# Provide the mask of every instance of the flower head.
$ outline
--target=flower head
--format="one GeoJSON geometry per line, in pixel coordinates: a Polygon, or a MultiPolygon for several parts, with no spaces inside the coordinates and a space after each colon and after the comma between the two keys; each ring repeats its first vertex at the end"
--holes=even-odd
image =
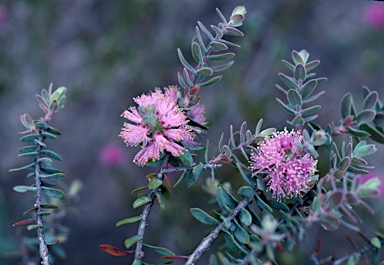
{"type": "Polygon", "coordinates": [[[261,173],[265,173],[269,175],[268,186],[268,190],[270,190],[275,198],[280,199],[283,197],[289,198],[293,196],[299,196],[308,190],[308,185],[310,182],[312,177],[316,171],[316,166],[317,162],[313,157],[299,149],[295,143],[298,142],[303,143],[304,140],[302,135],[294,131],[289,132],[286,130],[276,133],[270,137],[265,137],[265,142],[260,142],[258,146],[251,155],[250,169],[255,171],[254,175],[261,173]]]}
{"type": "Polygon", "coordinates": [[[132,123],[124,123],[120,136],[127,145],[134,146],[141,145],[142,149],[137,153],[134,159],[134,163],[143,166],[148,162],[158,160],[162,152],[166,151],[177,157],[186,149],[179,143],[182,141],[188,141],[194,139],[194,134],[187,125],[188,121],[186,116],[182,110],[177,105],[177,96],[179,89],[173,86],[164,89],[164,93],[158,88],[153,92],[134,98],[139,107],[131,107],[123,112],[122,116],[132,123]]]}
{"type": "Polygon", "coordinates": [[[368,25],[372,28],[380,29],[384,28],[384,5],[381,3],[370,3],[372,4],[368,5],[366,10],[365,11],[365,19],[368,25]]]}
{"type": "Polygon", "coordinates": [[[119,166],[123,164],[125,160],[125,154],[121,148],[117,144],[109,143],[102,147],[100,151],[99,158],[101,162],[109,166],[119,166]]]}

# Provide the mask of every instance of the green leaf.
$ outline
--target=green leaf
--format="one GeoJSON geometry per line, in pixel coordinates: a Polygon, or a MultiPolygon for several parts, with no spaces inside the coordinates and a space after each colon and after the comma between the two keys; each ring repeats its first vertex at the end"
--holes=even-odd
{"type": "Polygon", "coordinates": [[[58,130],[50,126],[47,126],[46,130],[51,133],[57,135],[62,135],[62,133],[58,130]]]}
{"type": "Polygon", "coordinates": [[[26,135],[20,138],[19,140],[22,142],[34,142],[35,139],[39,139],[37,138],[41,135],[37,134],[29,134],[27,135],[26,135]]]}
{"type": "Polygon", "coordinates": [[[354,150],[353,149],[353,154],[358,157],[362,157],[368,155],[370,155],[377,151],[377,149],[375,145],[371,144],[367,144],[367,145],[356,146],[354,150]]]}
{"type": "Polygon", "coordinates": [[[207,67],[203,67],[199,69],[196,73],[197,75],[202,76],[209,76],[213,74],[213,70],[211,68],[207,67]]]}
{"type": "Polygon", "coordinates": [[[58,137],[54,134],[47,132],[43,132],[45,131],[41,132],[41,136],[42,135],[48,139],[57,139],[58,137]]]}
{"type": "Polygon", "coordinates": [[[182,87],[186,88],[188,87],[183,77],[180,73],[179,71],[177,74],[179,83],[182,87]]]}
{"type": "Polygon", "coordinates": [[[256,199],[257,205],[261,208],[259,209],[265,210],[271,213],[273,212],[272,208],[265,202],[261,199],[257,192],[255,193],[254,193],[256,198],[258,199],[256,199]]]}
{"type": "Polygon", "coordinates": [[[347,265],[354,265],[358,264],[358,262],[360,258],[360,253],[354,253],[354,254],[350,256],[347,262],[347,265]]]}
{"type": "Polygon", "coordinates": [[[378,249],[380,249],[382,245],[380,240],[379,238],[375,236],[376,237],[372,237],[370,240],[371,245],[378,249]]]}
{"type": "Polygon", "coordinates": [[[198,25],[200,28],[207,36],[210,40],[213,40],[214,38],[213,36],[207,28],[199,21],[198,20],[198,25]]]}
{"type": "Polygon", "coordinates": [[[305,65],[306,71],[309,72],[315,68],[320,64],[320,61],[319,60],[315,60],[310,62],[306,64],[305,65]]]}
{"type": "Polygon", "coordinates": [[[14,186],[13,189],[14,191],[22,193],[28,191],[36,191],[37,189],[37,188],[32,186],[16,185],[18,186],[14,186]]]}
{"type": "Polygon", "coordinates": [[[375,91],[371,92],[368,95],[364,100],[363,105],[363,109],[374,109],[378,100],[378,93],[375,91]]]}
{"type": "Polygon", "coordinates": [[[361,124],[359,128],[367,132],[371,135],[370,138],[375,141],[379,143],[384,144],[384,134],[379,131],[375,128],[373,127],[369,124],[361,124]]]}
{"type": "Polygon", "coordinates": [[[192,215],[199,221],[204,224],[211,225],[216,225],[220,222],[202,210],[198,208],[191,208],[190,210],[192,215]]]}
{"type": "Polygon", "coordinates": [[[180,61],[185,68],[190,71],[190,72],[195,73],[195,69],[187,62],[183,55],[181,50],[178,48],[177,50],[179,58],[180,61]]]}
{"type": "Polygon", "coordinates": [[[180,160],[183,165],[187,167],[192,167],[193,165],[193,160],[192,156],[188,151],[184,151],[179,157],[180,160]]]}
{"type": "Polygon", "coordinates": [[[50,197],[55,198],[60,198],[64,197],[65,193],[61,190],[59,189],[46,187],[42,187],[43,191],[50,197]]]}
{"type": "Polygon", "coordinates": [[[239,215],[240,221],[243,225],[248,226],[250,226],[252,223],[252,216],[249,212],[249,211],[242,207],[241,206],[241,211],[239,215]]]}
{"type": "Polygon", "coordinates": [[[18,155],[19,157],[30,156],[35,156],[40,153],[36,151],[32,152],[24,153],[18,155]]]}
{"type": "Polygon", "coordinates": [[[250,242],[250,237],[248,233],[235,221],[234,223],[235,225],[235,229],[233,233],[234,236],[240,243],[247,244],[250,242]]]}
{"type": "Polygon", "coordinates": [[[33,224],[35,225],[28,225],[27,227],[28,231],[30,231],[41,227],[43,226],[39,225],[33,224]]]}
{"type": "Polygon", "coordinates": [[[235,61],[230,61],[224,64],[219,65],[210,67],[210,70],[211,68],[214,72],[218,72],[223,71],[229,68],[234,62],[235,61]]]}
{"type": "Polygon", "coordinates": [[[191,46],[192,52],[193,58],[194,58],[196,62],[201,62],[203,57],[202,54],[201,49],[198,43],[196,42],[192,42],[192,48],[191,46]]]}
{"type": "Polygon", "coordinates": [[[124,219],[116,223],[116,227],[118,227],[122,225],[133,223],[141,220],[143,218],[140,216],[134,216],[136,217],[132,217],[124,219]]]}
{"type": "Polygon", "coordinates": [[[278,98],[276,98],[277,101],[280,106],[287,112],[291,114],[296,114],[296,110],[292,108],[284,103],[278,98]]]}
{"type": "Polygon", "coordinates": [[[229,53],[225,53],[216,55],[210,55],[206,58],[211,61],[226,60],[232,59],[235,55],[235,53],[231,52],[227,52],[229,53]]]}
{"type": "Polygon", "coordinates": [[[36,146],[32,145],[34,146],[25,146],[18,149],[19,152],[22,153],[28,153],[36,151],[36,146]]]}
{"type": "Polygon", "coordinates": [[[220,81],[221,80],[223,76],[221,75],[214,77],[207,81],[199,84],[201,85],[199,86],[208,86],[213,85],[220,81]]]}
{"type": "Polygon", "coordinates": [[[361,130],[356,129],[352,127],[349,127],[348,130],[348,132],[352,135],[356,137],[368,137],[371,135],[368,132],[361,130]]]}
{"type": "Polygon", "coordinates": [[[304,64],[299,64],[295,66],[294,75],[294,76],[297,81],[304,81],[306,78],[306,70],[304,66],[302,65],[304,64]]]}
{"type": "Polygon", "coordinates": [[[296,90],[292,89],[290,89],[287,94],[287,98],[289,103],[293,106],[301,106],[302,104],[302,99],[300,95],[296,90]]]}
{"type": "Polygon", "coordinates": [[[127,249],[129,249],[129,248],[140,240],[142,239],[142,237],[138,235],[136,235],[134,236],[129,238],[125,240],[124,244],[127,249]]]}
{"type": "Polygon", "coordinates": [[[350,93],[346,93],[343,97],[341,101],[341,106],[340,104],[341,111],[341,115],[344,120],[346,117],[351,115],[351,111],[352,97],[350,93]]]}
{"type": "Polygon", "coordinates": [[[41,150],[40,152],[43,154],[48,156],[58,161],[62,161],[62,158],[56,153],[50,150],[41,150]]]}
{"type": "Polygon", "coordinates": [[[191,171],[184,171],[183,173],[177,181],[173,186],[174,187],[175,187],[188,176],[189,176],[190,172],[191,171]]]}
{"type": "Polygon", "coordinates": [[[52,166],[53,162],[50,158],[44,157],[40,158],[35,161],[38,163],[43,163],[47,166],[52,166]]]}
{"type": "Polygon", "coordinates": [[[63,173],[64,173],[63,171],[55,168],[47,167],[43,167],[41,168],[42,172],[43,172],[47,174],[63,173]]]}
{"type": "Polygon", "coordinates": [[[160,208],[162,212],[165,210],[165,203],[163,198],[161,194],[158,190],[155,190],[154,192],[157,199],[159,203],[160,208]]]}
{"type": "Polygon", "coordinates": [[[46,147],[46,144],[43,142],[37,139],[35,139],[34,142],[36,145],[40,145],[42,147],[46,147]]]}
{"type": "MultiPolygon", "coordinates": [[[[305,124],[305,121],[302,116],[298,115],[300,116],[296,116],[292,121],[292,124],[295,126],[301,126],[305,124]]],[[[311,116],[316,118],[318,116],[311,116]]]]}
{"type": "Polygon", "coordinates": [[[321,107],[320,105],[317,105],[301,110],[301,115],[304,115],[302,116],[310,114],[320,109],[321,107]]]}
{"type": "Polygon", "coordinates": [[[216,35],[217,40],[218,39],[221,39],[223,36],[223,34],[219,28],[213,25],[211,25],[211,27],[214,31],[216,35]]]}
{"type": "Polygon", "coordinates": [[[155,178],[152,178],[149,182],[149,186],[148,184],[149,189],[153,189],[152,190],[157,188],[162,185],[163,181],[162,180],[157,178],[156,176],[155,178]]]}
{"type": "Polygon", "coordinates": [[[138,259],[135,259],[132,264],[133,265],[142,265],[142,261],[138,259]]]}
{"type": "Polygon", "coordinates": [[[54,180],[57,180],[65,177],[65,174],[63,173],[56,173],[52,174],[40,174],[41,179],[42,178],[46,178],[54,180]]]}
{"type": "Polygon", "coordinates": [[[213,51],[218,51],[227,50],[228,48],[228,46],[220,42],[214,41],[212,41],[208,44],[215,50],[213,51]]]}
{"type": "Polygon", "coordinates": [[[244,33],[237,29],[232,27],[226,27],[226,34],[229,35],[237,36],[241,37],[244,36],[244,33]]]}
{"type": "Polygon", "coordinates": [[[54,204],[44,203],[42,203],[40,204],[41,208],[50,209],[57,209],[60,207],[54,204]]]}
{"type": "Polygon", "coordinates": [[[313,92],[317,85],[317,81],[313,79],[304,84],[302,88],[299,92],[303,99],[305,99],[310,96],[311,93],[313,92]]]}
{"type": "Polygon", "coordinates": [[[280,211],[283,211],[287,213],[290,211],[289,207],[285,204],[275,200],[269,200],[268,203],[271,207],[276,209],[280,211]]]}
{"type": "Polygon", "coordinates": [[[167,256],[175,256],[176,254],[169,250],[165,248],[151,245],[146,244],[142,244],[146,247],[160,254],[160,255],[167,256]]]}
{"type": "Polygon", "coordinates": [[[221,209],[228,212],[232,212],[232,211],[227,205],[225,200],[224,189],[222,185],[218,185],[216,189],[216,200],[221,209]]]}
{"type": "Polygon", "coordinates": [[[380,112],[378,113],[376,113],[375,119],[373,121],[376,126],[383,127],[384,125],[384,113],[380,112]]]}
{"type": "Polygon", "coordinates": [[[146,196],[142,196],[138,198],[133,202],[133,208],[135,209],[150,202],[152,202],[152,199],[150,197],[146,196]]]}
{"type": "Polygon", "coordinates": [[[363,110],[357,115],[356,120],[357,123],[359,127],[359,125],[367,123],[371,121],[375,118],[376,113],[375,111],[370,109],[365,109],[367,110],[363,110]]]}
{"type": "Polygon", "coordinates": [[[242,196],[248,200],[248,202],[252,202],[253,199],[256,193],[254,192],[253,188],[252,188],[248,186],[242,186],[244,187],[240,187],[238,191],[238,194],[242,196]]]}
{"type": "Polygon", "coordinates": [[[238,204],[238,200],[236,199],[223,187],[223,193],[226,205],[230,206],[231,207],[236,207],[238,204]]]}
{"type": "Polygon", "coordinates": [[[292,59],[296,66],[298,64],[303,64],[305,63],[298,52],[294,50],[291,55],[292,55],[292,59]]]}
{"type": "Polygon", "coordinates": [[[350,164],[350,158],[348,156],[344,157],[340,162],[339,165],[339,169],[343,171],[346,171],[350,164]]]}
{"type": "Polygon", "coordinates": [[[162,195],[166,200],[170,200],[170,196],[171,196],[169,189],[163,184],[162,186],[161,184],[161,188],[160,191],[162,195]]]}
{"type": "Polygon", "coordinates": [[[294,79],[282,73],[280,73],[278,74],[280,78],[288,87],[288,88],[296,90],[300,89],[299,88],[294,79]]]}
{"type": "Polygon", "coordinates": [[[239,250],[245,254],[248,254],[249,251],[247,250],[238,243],[233,236],[228,230],[222,230],[225,232],[224,237],[226,244],[230,249],[236,252],[239,250]]]}
{"type": "Polygon", "coordinates": [[[188,188],[191,187],[200,175],[203,169],[203,165],[204,164],[200,163],[196,166],[195,166],[188,177],[188,188]]]}

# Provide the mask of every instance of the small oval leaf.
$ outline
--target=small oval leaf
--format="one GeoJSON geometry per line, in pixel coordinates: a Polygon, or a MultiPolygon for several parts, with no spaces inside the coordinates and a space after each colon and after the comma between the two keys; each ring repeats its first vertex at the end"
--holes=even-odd
{"type": "Polygon", "coordinates": [[[190,210],[192,215],[199,221],[204,224],[211,225],[216,225],[220,222],[202,210],[198,208],[191,208],[190,210]]]}

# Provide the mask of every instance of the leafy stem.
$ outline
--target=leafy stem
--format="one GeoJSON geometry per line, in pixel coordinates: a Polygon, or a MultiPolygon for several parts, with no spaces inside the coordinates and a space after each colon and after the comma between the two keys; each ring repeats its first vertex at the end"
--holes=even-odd
{"type": "MultiPolygon", "coordinates": [[[[204,238],[193,252],[193,253],[189,255],[188,259],[185,265],[192,265],[199,260],[202,254],[209,249],[214,240],[218,238],[219,234],[222,232],[225,227],[225,222],[221,222],[221,223],[217,225],[217,226],[208,236],[204,238]]],[[[248,205],[249,205],[250,201],[246,198],[239,202],[239,203],[229,216],[225,218],[230,222],[232,222],[240,213],[242,209],[248,205]]]]}
{"type": "MultiPolygon", "coordinates": [[[[148,225],[147,220],[156,197],[155,192],[153,189],[149,195],[148,195],[151,200],[145,205],[143,212],[141,215],[141,220],[139,226],[137,235],[141,238],[137,241],[135,255],[135,260],[141,260],[144,256],[144,251],[142,250],[143,246],[143,239],[146,229],[148,225]]],[[[157,173],[157,178],[161,180],[163,180],[164,174],[162,171],[167,167],[170,156],[168,153],[164,158],[158,174],[157,173]]]]}
{"type": "MultiPolygon", "coordinates": [[[[36,150],[38,153],[35,158],[35,174],[36,196],[35,204],[36,210],[36,215],[37,219],[36,221],[37,227],[37,231],[39,243],[39,250],[43,265],[49,265],[49,256],[47,244],[45,241],[45,238],[43,226],[43,215],[41,214],[42,210],[41,206],[42,194],[41,171],[41,166],[39,161],[41,157],[41,151],[43,148],[41,144],[37,144],[36,150]]],[[[43,143],[45,138],[42,134],[46,130],[41,128],[40,134],[38,139],[40,143],[43,143]]],[[[47,114],[44,120],[44,124],[48,124],[47,123],[51,116],[47,114]]]]}

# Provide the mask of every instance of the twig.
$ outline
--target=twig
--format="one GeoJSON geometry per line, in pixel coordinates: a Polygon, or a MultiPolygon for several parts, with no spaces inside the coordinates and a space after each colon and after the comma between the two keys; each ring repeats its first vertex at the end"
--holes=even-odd
{"type": "MultiPolygon", "coordinates": [[[[50,265],[49,258],[49,254],[47,244],[45,241],[45,236],[43,226],[43,217],[41,213],[42,188],[40,175],[41,171],[41,165],[38,161],[41,155],[42,146],[39,144],[37,144],[37,150],[38,154],[36,155],[35,168],[35,174],[36,196],[35,204],[36,210],[36,218],[37,230],[39,245],[39,251],[41,259],[41,264],[46,265],[50,265]]],[[[44,142],[44,135],[41,134],[45,131],[45,129],[41,129],[39,138],[39,142],[44,142]]],[[[46,125],[51,117],[46,115],[45,119],[43,121],[46,125]]]]}
{"type": "MultiPolygon", "coordinates": [[[[170,173],[184,171],[192,170],[195,165],[191,167],[181,167],[183,166],[172,168],[165,168],[160,171],[159,174],[168,173],[170,173]]],[[[203,164],[203,170],[210,169],[216,169],[222,166],[222,164],[213,164],[207,163],[209,164],[203,164]]]]}
{"type": "MultiPolygon", "coordinates": [[[[198,261],[202,254],[209,249],[209,248],[215,239],[217,239],[224,226],[224,222],[222,222],[206,237],[204,238],[194,251],[189,257],[185,265],[194,265],[196,261],[198,261]]],[[[242,208],[246,207],[249,203],[248,199],[243,199],[226,219],[229,221],[233,221],[240,212],[242,208]]]]}
{"type": "MultiPolygon", "coordinates": [[[[146,229],[147,225],[148,227],[147,220],[149,215],[155,198],[155,193],[153,190],[148,196],[150,197],[151,201],[150,201],[146,204],[142,214],[141,215],[141,219],[138,230],[138,234],[136,234],[142,238],[138,241],[137,241],[135,253],[135,259],[137,260],[141,260],[144,256],[144,251],[142,250],[143,246],[143,239],[146,229]]],[[[164,170],[167,166],[169,159],[170,155],[168,153],[164,158],[161,167],[157,176],[158,177],[156,178],[163,179],[164,170]]]]}

